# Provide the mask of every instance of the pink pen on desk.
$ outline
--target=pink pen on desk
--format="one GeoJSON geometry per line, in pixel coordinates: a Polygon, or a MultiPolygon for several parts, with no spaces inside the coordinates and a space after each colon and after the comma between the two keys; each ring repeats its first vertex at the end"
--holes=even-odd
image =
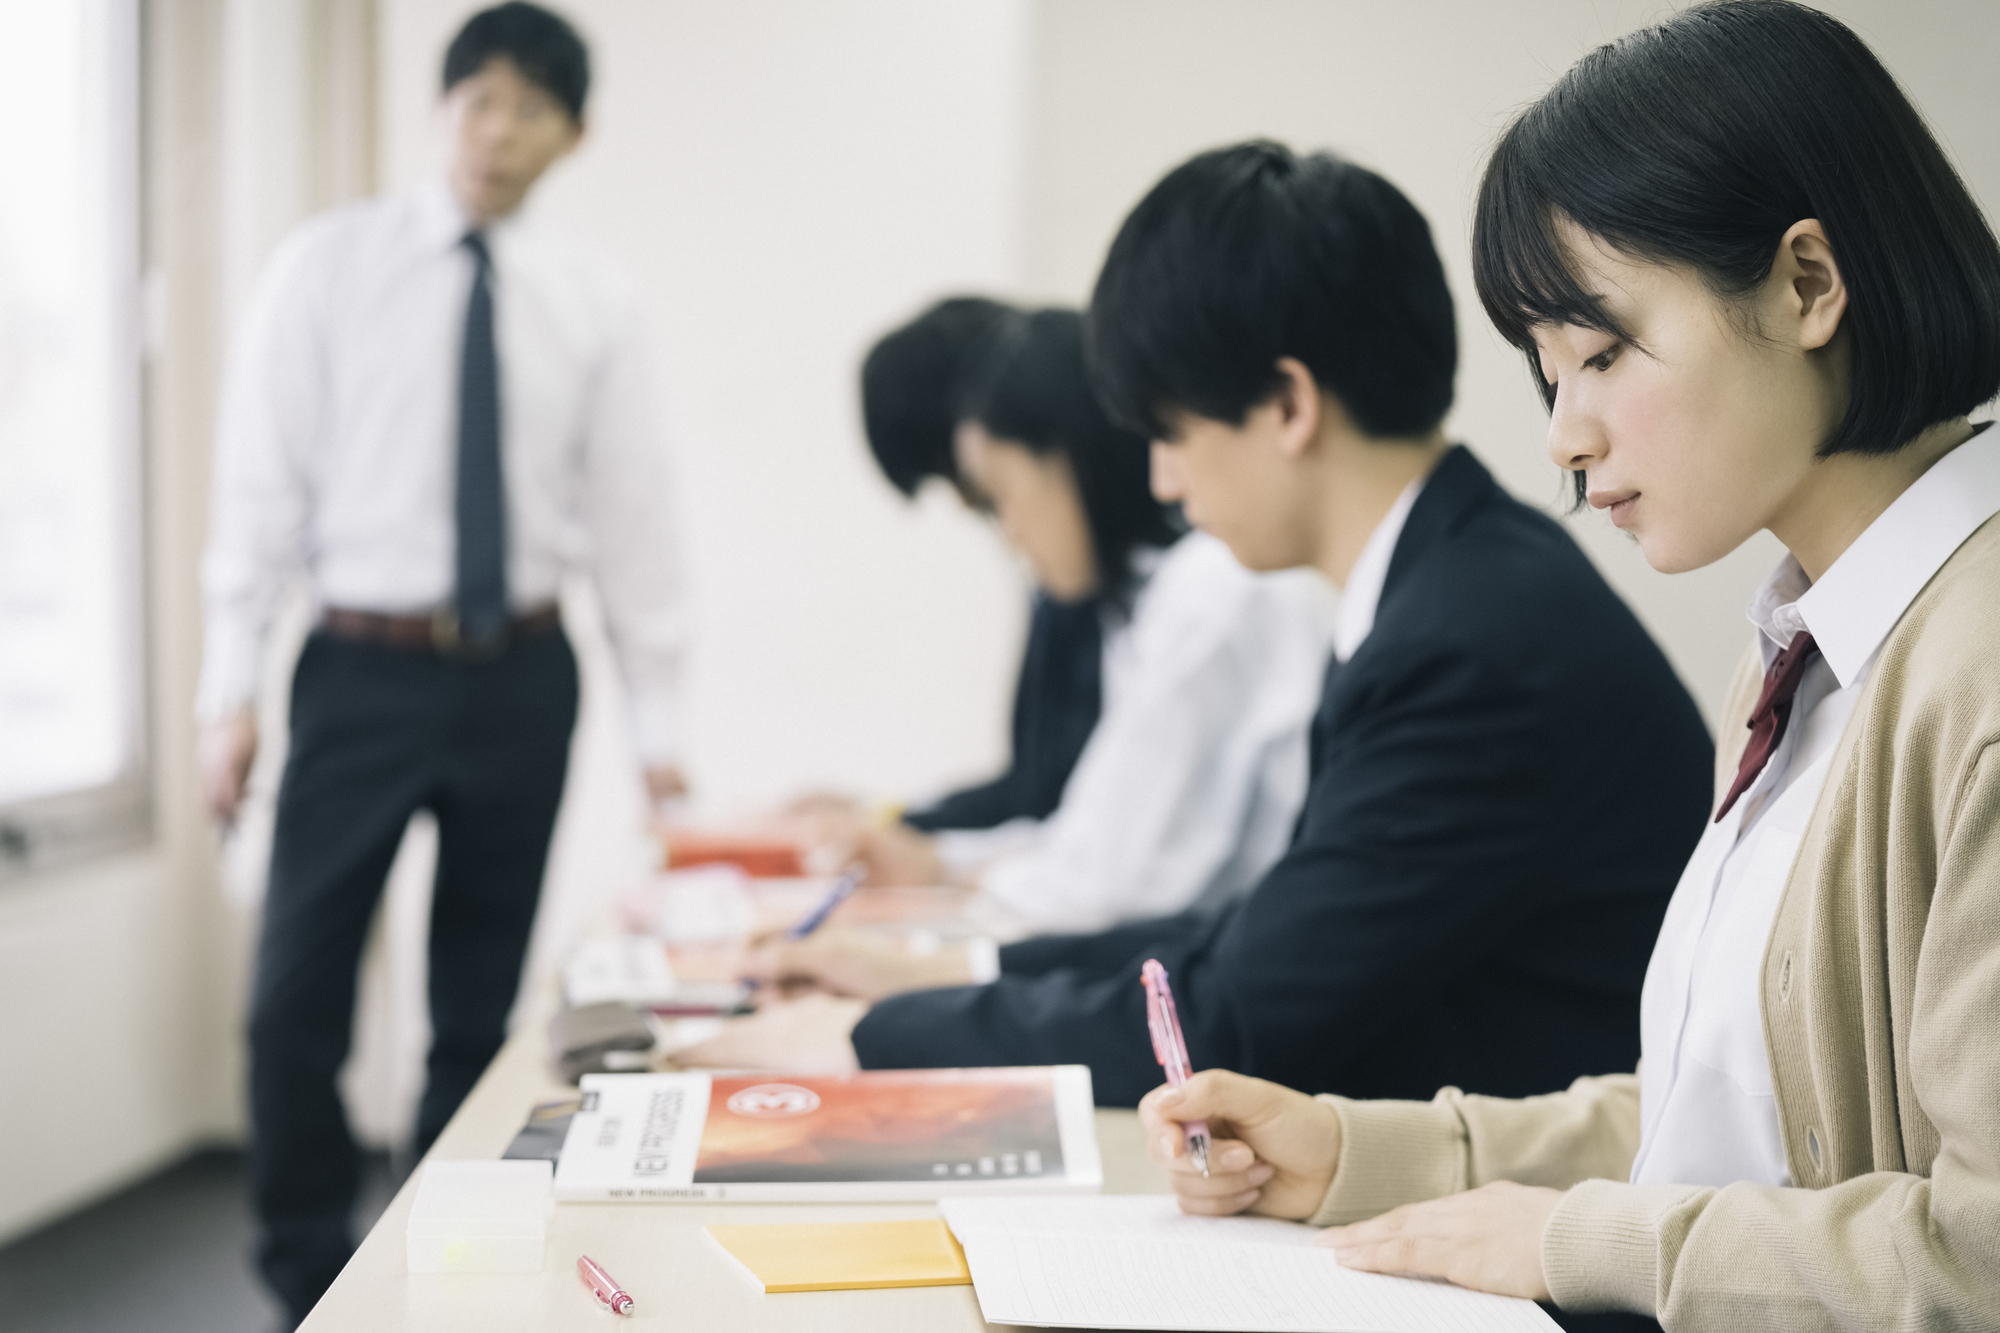
{"type": "MultiPolygon", "coordinates": [[[[1169,1086],[1179,1088],[1186,1082],[1191,1072],[1188,1054],[1165,969],[1156,959],[1147,959],[1142,968],[1142,981],[1148,996],[1148,1023],[1157,1060],[1164,1068],[1169,1086]]],[[[1209,1175],[1210,1132],[1205,1119],[1182,1123],[1190,1154],[1204,1177],[1209,1175]]]]}
{"type": "Polygon", "coordinates": [[[630,1313],[634,1303],[632,1299],[603,1268],[587,1256],[580,1256],[576,1264],[579,1276],[598,1301],[613,1313],[622,1315],[630,1313]]]}

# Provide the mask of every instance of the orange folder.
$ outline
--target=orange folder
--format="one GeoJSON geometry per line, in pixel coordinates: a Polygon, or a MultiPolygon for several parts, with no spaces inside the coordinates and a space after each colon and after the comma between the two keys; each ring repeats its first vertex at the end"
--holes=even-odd
{"type": "Polygon", "coordinates": [[[734,864],[753,878],[798,877],[805,873],[798,844],[779,837],[675,829],[666,835],[664,869],[677,870],[712,864],[734,864]]]}
{"type": "Polygon", "coordinates": [[[769,1293],[955,1285],[970,1285],[971,1279],[963,1251],[941,1218],[909,1221],[849,1223],[710,1225],[704,1229],[769,1293]]]}

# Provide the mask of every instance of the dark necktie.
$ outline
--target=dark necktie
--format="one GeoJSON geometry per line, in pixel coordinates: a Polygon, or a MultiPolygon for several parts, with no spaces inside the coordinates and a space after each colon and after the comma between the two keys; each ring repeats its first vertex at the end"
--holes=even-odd
{"type": "Polygon", "coordinates": [[[473,230],[461,242],[474,258],[474,272],[466,312],[461,365],[455,507],[456,535],[454,604],[461,638],[472,643],[493,641],[504,629],[507,619],[505,490],[500,449],[500,409],[489,252],[483,234],[473,230]]]}
{"type": "Polygon", "coordinates": [[[1714,818],[1718,823],[1757,778],[1785,734],[1795,695],[1805,673],[1817,651],[1815,640],[1810,632],[1800,631],[1774,659],[1767,670],[1763,690],[1748,723],[1752,735],[1739,764],[1738,774],[1714,818]]]}

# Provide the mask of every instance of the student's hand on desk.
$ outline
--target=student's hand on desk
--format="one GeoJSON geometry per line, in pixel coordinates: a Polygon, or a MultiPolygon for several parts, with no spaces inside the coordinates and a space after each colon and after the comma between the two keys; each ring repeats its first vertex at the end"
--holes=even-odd
{"type": "Polygon", "coordinates": [[[963,949],[949,946],[926,954],[913,953],[900,939],[873,932],[827,927],[802,940],[790,940],[779,934],[766,937],[753,946],[742,965],[745,978],[783,990],[810,988],[871,1001],[909,990],[970,983],[970,972],[963,949]]]}
{"type": "Polygon", "coordinates": [[[721,1033],[699,1044],[678,1050],[672,1057],[677,1064],[694,1067],[767,1069],[806,1074],[838,1074],[855,1072],[860,1068],[850,1035],[869,1007],[866,1001],[816,994],[765,1005],[752,1014],[726,1020],[721,1033]]]}
{"type": "Polygon", "coordinates": [[[1563,1196],[1556,1190],[1498,1181],[1474,1190],[1398,1208],[1357,1224],[1327,1229],[1315,1243],[1332,1249],[1341,1265],[1362,1270],[1438,1277],[1471,1289],[1542,1301],[1551,1299],[1541,1260],[1540,1244],[1544,1229],[1563,1196]]]}
{"type": "Polygon", "coordinates": [[[1333,1108],[1308,1096],[1276,1084],[1218,1069],[1196,1073],[1181,1089],[1156,1088],[1139,1103],[1150,1158],[1165,1171],[1184,1213],[1224,1215],[1247,1211],[1280,1218],[1303,1219],[1316,1212],[1333,1179],[1341,1144],[1341,1123],[1333,1108]],[[1181,1123],[1206,1119],[1211,1132],[1210,1175],[1203,1178],[1188,1152],[1181,1123]]]}
{"type": "Polygon", "coordinates": [[[213,817],[226,827],[234,824],[247,790],[247,781],[258,747],[258,728],[254,710],[246,706],[232,715],[204,724],[198,740],[198,759],[205,801],[213,817]]]}
{"type": "Polygon", "coordinates": [[[917,887],[939,885],[946,882],[947,872],[931,836],[900,822],[865,828],[856,839],[854,857],[868,867],[867,884],[886,887],[917,887]]]}
{"type": "Polygon", "coordinates": [[[798,795],[782,808],[782,817],[797,827],[800,839],[807,847],[830,849],[844,859],[856,845],[868,823],[868,812],[859,800],[839,792],[817,791],[798,795]]]}

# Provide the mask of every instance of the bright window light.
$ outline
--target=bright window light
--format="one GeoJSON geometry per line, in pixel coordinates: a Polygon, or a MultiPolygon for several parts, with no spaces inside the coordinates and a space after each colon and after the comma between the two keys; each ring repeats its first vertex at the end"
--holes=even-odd
{"type": "Polygon", "coordinates": [[[136,200],[134,17],[131,4],[110,0],[53,0],[0,5],[0,123],[10,127],[0,145],[0,420],[0,816],[17,857],[36,801],[69,797],[61,822],[73,833],[79,816],[74,799],[136,782],[141,762],[138,531],[136,200]]]}

